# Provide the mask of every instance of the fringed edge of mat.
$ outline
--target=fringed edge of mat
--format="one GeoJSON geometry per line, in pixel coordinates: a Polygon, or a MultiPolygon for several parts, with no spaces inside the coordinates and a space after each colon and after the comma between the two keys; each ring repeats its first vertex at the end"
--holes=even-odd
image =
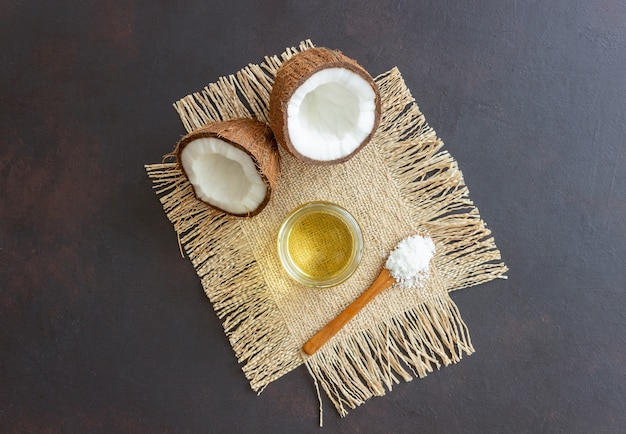
{"type": "Polygon", "coordinates": [[[219,318],[223,321],[223,327],[239,362],[244,364],[242,369],[253,390],[259,392],[271,382],[299,366],[302,362],[298,351],[289,352],[284,349],[296,347],[276,304],[265,287],[259,268],[236,219],[214,211],[197,200],[190,185],[175,163],[163,163],[144,166],[168,218],[172,223],[180,242],[201,280],[203,288],[219,318]]]}
{"type": "Polygon", "coordinates": [[[348,409],[355,408],[374,396],[384,396],[387,390],[391,391],[393,384],[399,384],[400,380],[411,381],[413,376],[422,377],[435,370],[461,360],[464,353],[469,355],[474,352],[467,327],[463,321],[456,306],[447,293],[441,293],[426,300],[417,307],[389,320],[335,342],[307,359],[306,363],[310,373],[328,396],[342,417],[348,414],[348,409]]]}
{"type": "MultiPolygon", "coordinates": [[[[302,364],[302,358],[298,351],[286,351],[286,348],[298,348],[297,344],[290,342],[292,338],[276,304],[272,299],[237,219],[216,212],[196,199],[190,185],[175,163],[145,165],[149,177],[168,217],[174,226],[181,248],[187,253],[218,316],[223,322],[224,329],[245,375],[254,390],[260,393],[268,384],[302,364]]],[[[309,39],[294,47],[288,48],[279,56],[266,57],[262,65],[250,64],[235,74],[220,78],[200,91],[189,95],[176,102],[174,107],[188,133],[212,122],[242,117],[254,118],[268,123],[267,105],[275,74],[282,64],[296,53],[314,46],[309,39]]]]}
{"type": "Polygon", "coordinates": [[[268,103],[276,72],[284,62],[299,52],[315,46],[309,39],[300,43],[298,48],[294,47],[288,48],[279,56],[265,57],[264,62],[259,65],[251,64],[234,74],[220,78],[214,83],[209,84],[202,91],[191,94],[174,103],[174,107],[188,133],[209,123],[242,117],[254,118],[265,123],[269,124],[269,107],[268,103]]]}
{"type": "MultiPolygon", "coordinates": [[[[451,291],[475,285],[498,278],[504,278],[507,270],[489,230],[470,199],[468,189],[456,162],[448,152],[442,150],[443,143],[426,121],[396,67],[375,79],[384,98],[381,126],[371,142],[377,146],[404,201],[415,226],[426,229],[437,245],[434,261],[445,289],[451,291]]],[[[338,341],[308,358],[305,362],[310,373],[326,393],[342,417],[373,396],[383,396],[398,380],[411,381],[414,375],[422,378],[435,369],[460,361],[464,352],[469,355],[474,352],[468,330],[448,292],[428,295],[417,307],[391,319],[338,341]]]]}
{"type": "Polygon", "coordinates": [[[435,131],[429,126],[396,67],[388,72],[377,77],[376,81],[382,94],[388,95],[383,107],[382,126],[373,139],[386,162],[416,226],[427,230],[435,242],[437,249],[434,261],[448,291],[466,288],[498,278],[506,278],[505,274],[508,269],[503,262],[493,237],[469,196],[469,192],[457,163],[447,151],[442,150],[443,142],[437,138],[435,131]]]}

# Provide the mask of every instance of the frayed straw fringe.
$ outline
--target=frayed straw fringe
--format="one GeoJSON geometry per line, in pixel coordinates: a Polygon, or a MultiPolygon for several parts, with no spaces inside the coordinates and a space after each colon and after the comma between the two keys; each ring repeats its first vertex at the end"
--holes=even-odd
{"type": "MultiPolygon", "coordinates": [[[[259,392],[271,382],[304,363],[342,416],[371,397],[383,395],[401,380],[410,381],[414,375],[422,377],[434,369],[460,361],[463,353],[471,354],[473,350],[468,331],[455,305],[445,290],[431,294],[417,306],[386,321],[339,340],[332,341],[313,356],[305,358],[299,350],[302,343],[294,339],[265,283],[257,262],[237,219],[213,211],[195,199],[192,188],[174,162],[145,166],[156,192],[219,317],[253,390],[259,392]]],[[[482,283],[500,277],[507,271],[490,233],[470,199],[460,171],[454,159],[442,149],[443,144],[417,107],[398,70],[394,69],[375,78],[383,100],[380,126],[372,142],[384,160],[416,227],[425,228],[436,243],[435,267],[446,290],[451,291],[482,283]]],[[[210,122],[249,116],[268,123],[268,102],[274,76],[282,63],[299,51],[314,47],[310,41],[304,41],[299,47],[286,50],[281,56],[266,57],[261,65],[250,65],[236,74],[221,78],[201,91],[188,96],[173,104],[186,130],[190,132],[210,122]]]]}
{"type": "MultiPolygon", "coordinates": [[[[298,342],[294,342],[276,304],[266,287],[253,254],[236,219],[214,211],[196,199],[192,187],[176,163],[165,163],[145,166],[154,188],[168,218],[173,224],[180,243],[193,264],[205,291],[223,325],[225,331],[252,389],[260,393],[268,384],[302,364],[298,342]]],[[[250,65],[234,75],[223,77],[200,92],[188,96],[173,104],[188,133],[212,122],[242,117],[252,117],[267,123],[269,94],[273,83],[273,76],[282,63],[299,51],[295,48],[289,48],[280,57],[266,57],[264,65],[250,65]]],[[[300,50],[314,47],[310,40],[300,44],[300,50]]]]}
{"type": "Polygon", "coordinates": [[[435,369],[460,361],[464,353],[469,354],[474,352],[467,328],[460,316],[458,309],[446,292],[429,299],[415,308],[385,322],[374,324],[371,328],[339,340],[334,340],[305,361],[307,366],[342,416],[347,415],[347,408],[353,409],[374,396],[383,396],[387,390],[392,390],[392,386],[399,383],[398,375],[403,381],[411,381],[414,376],[423,377],[435,369]]]}
{"type": "Polygon", "coordinates": [[[376,78],[381,94],[393,97],[384,101],[381,126],[373,139],[385,161],[412,217],[416,226],[425,228],[436,243],[436,253],[434,261],[444,281],[444,287],[450,291],[468,287],[489,281],[499,277],[506,278],[504,274],[508,269],[502,261],[492,236],[469,197],[469,191],[464,183],[463,176],[456,162],[448,152],[441,150],[443,143],[426,121],[401,77],[400,72],[395,68],[376,78]]]}
{"type": "Polygon", "coordinates": [[[146,166],[162,205],[199,277],[206,294],[212,303],[234,350],[239,362],[245,362],[243,370],[253,390],[259,392],[268,384],[301,364],[301,360],[297,351],[285,352],[284,347],[298,348],[297,343],[290,343],[292,339],[275,303],[271,298],[263,282],[259,269],[247,243],[236,218],[214,211],[197,200],[189,183],[174,162],[146,166]]]}
{"type": "Polygon", "coordinates": [[[265,61],[260,65],[251,64],[233,75],[219,78],[217,82],[206,86],[202,91],[189,95],[174,103],[174,107],[180,117],[187,132],[200,128],[208,123],[242,117],[251,117],[269,124],[269,98],[275,75],[282,63],[301,51],[314,47],[312,41],[308,40],[301,43],[298,49],[294,47],[288,49],[280,56],[265,57],[265,61]]]}

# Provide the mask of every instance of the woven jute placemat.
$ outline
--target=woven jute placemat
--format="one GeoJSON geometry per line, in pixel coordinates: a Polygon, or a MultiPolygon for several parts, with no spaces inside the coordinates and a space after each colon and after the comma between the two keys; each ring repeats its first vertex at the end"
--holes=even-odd
{"type": "MultiPolygon", "coordinates": [[[[342,416],[372,396],[381,396],[397,382],[423,376],[434,369],[453,363],[474,352],[468,330],[448,292],[503,277],[507,269],[490,233],[470,199],[460,169],[426,121],[396,68],[374,78],[381,94],[382,110],[381,123],[372,141],[347,163],[330,166],[313,166],[302,163],[281,150],[281,179],[268,206],[254,218],[236,218],[214,211],[195,198],[191,186],[174,161],[145,166],[166,213],[178,235],[182,248],[193,264],[253,390],[259,392],[271,382],[305,363],[317,386],[323,389],[342,416]],[[335,202],[349,211],[361,225],[365,247],[362,262],[355,274],[342,285],[325,289],[307,288],[290,279],[280,265],[275,241],[281,222],[297,205],[316,200],[335,202]],[[377,297],[315,355],[308,357],[301,350],[302,345],[368,287],[381,270],[387,256],[400,240],[418,232],[429,234],[437,246],[426,284],[418,288],[393,286],[377,297]]],[[[314,46],[308,40],[278,56],[266,57],[262,64],[252,64],[233,75],[223,78],[173,104],[188,133],[211,122],[247,116],[268,123],[268,102],[274,76],[284,61],[299,51],[314,46]]]]}

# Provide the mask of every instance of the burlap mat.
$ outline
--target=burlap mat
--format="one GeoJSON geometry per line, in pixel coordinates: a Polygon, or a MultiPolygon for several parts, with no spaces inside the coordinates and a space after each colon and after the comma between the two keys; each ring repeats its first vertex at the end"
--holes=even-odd
{"type": "MultiPolygon", "coordinates": [[[[401,379],[407,381],[454,362],[473,351],[468,331],[448,292],[502,277],[507,270],[488,230],[470,200],[459,169],[417,107],[397,68],[375,78],[381,94],[383,111],[380,126],[371,143],[345,164],[323,167],[307,165],[281,151],[281,180],[269,204],[258,216],[248,219],[233,218],[214,211],[195,199],[191,187],[174,162],[145,166],[160,200],[198,274],[253,389],[260,392],[266,385],[304,363],[342,415],[374,395],[382,395],[401,379]],[[338,203],[353,214],[363,229],[365,248],[362,262],[356,273],[342,285],[327,289],[312,289],[293,282],[280,267],[275,240],[281,222],[293,208],[314,199],[338,203]],[[314,356],[308,357],[301,351],[301,345],[340,312],[375,280],[389,253],[401,239],[418,232],[427,232],[437,245],[427,286],[418,289],[395,286],[382,293],[314,356]]],[[[266,58],[261,65],[252,65],[174,103],[188,133],[212,121],[249,116],[268,123],[268,101],[274,75],[284,60],[300,50],[312,47],[310,40],[288,50],[279,57],[266,58]]]]}

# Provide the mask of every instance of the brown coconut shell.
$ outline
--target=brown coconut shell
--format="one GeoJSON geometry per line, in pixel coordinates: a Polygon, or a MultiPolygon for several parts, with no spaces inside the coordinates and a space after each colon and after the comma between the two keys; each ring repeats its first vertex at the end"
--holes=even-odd
{"type": "Polygon", "coordinates": [[[348,160],[362,149],[371,139],[379,125],[381,112],[380,93],[371,75],[353,59],[346,56],[339,51],[321,47],[317,47],[297,53],[282,65],[276,75],[273,87],[270,95],[269,108],[270,125],[277,141],[289,153],[300,160],[309,163],[319,165],[328,165],[341,163],[348,160]],[[315,73],[327,68],[342,68],[347,69],[358,75],[370,84],[375,93],[375,121],[371,132],[352,153],[340,159],[324,161],[311,159],[300,154],[295,148],[289,136],[287,129],[288,118],[287,105],[295,91],[308,79],[315,73]]]}
{"type": "MultiPolygon", "coordinates": [[[[211,123],[200,129],[193,131],[180,140],[174,152],[179,166],[183,173],[188,176],[182,164],[182,153],[187,145],[200,138],[217,138],[243,151],[251,157],[261,178],[267,187],[266,195],[264,199],[256,209],[244,214],[236,214],[220,208],[213,204],[203,201],[211,207],[227,214],[239,217],[251,217],[260,213],[270,200],[272,192],[276,188],[280,174],[279,154],[276,142],[271,128],[264,123],[254,119],[243,118],[211,123]]],[[[194,193],[198,199],[202,201],[197,194],[194,187],[194,193]]]]}

